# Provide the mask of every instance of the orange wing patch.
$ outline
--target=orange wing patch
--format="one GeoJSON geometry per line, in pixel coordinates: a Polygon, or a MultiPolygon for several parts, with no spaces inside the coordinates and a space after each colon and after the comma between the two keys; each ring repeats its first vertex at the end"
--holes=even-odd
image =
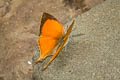
{"type": "Polygon", "coordinates": [[[53,38],[44,36],[41,35],[39,39],[38,37],[38,42],[40,50],[41,55],[40,56],[39,61],[41,61],[47,57],[47,56],[52,55],[50,53],[55,47],[58,43],[59,41],[53,38]]]}
{"type": "Polygon", "coordinates": [[[54,20],[50,20],[48,19],[43,26],[41,33],[43,36],[47,36],[52,38],[59,39],[65,34],[64,29],[60,23],[58,21],[54,20]]]}

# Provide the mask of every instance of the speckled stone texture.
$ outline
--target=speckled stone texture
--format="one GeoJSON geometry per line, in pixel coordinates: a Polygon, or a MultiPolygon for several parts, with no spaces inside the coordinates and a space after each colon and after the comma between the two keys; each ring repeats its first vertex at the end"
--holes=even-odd
{"type": "MultiPolygon", "coordinates": [[[[63,49],[57,57],[45,71],[41,71],[42,66],[50,59],[47,58],[43,63],[39,63],[35,65],[33,65],[34,71],[33,76],[34,80],[120,80],[120,0],[108,0],[101,4],[97,6],[98,7],[93,8],[89,11],[83,14],[76,18],[75,24],[72,32],[70,37],[72,41],[67,44],[66,49],[63,49]],[[82,34],[84,35],[79,35],[82,34]]],[[[35,50],[35,54],[39,55],[39,50],[35,50]]],[[[70,24],[69,22],[68,25],[70,24]]]]}

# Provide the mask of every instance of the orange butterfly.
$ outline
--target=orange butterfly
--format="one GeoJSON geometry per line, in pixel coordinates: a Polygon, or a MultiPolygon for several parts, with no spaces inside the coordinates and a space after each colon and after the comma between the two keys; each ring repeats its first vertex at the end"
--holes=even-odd
{"type": "Polygon", "coordinates": [[[43,14],[40,27],[40,32],[38,40],[38,44],[40,49],[40,57],[34,61],[36,63],[40,61],[42,61],[47,57],[51,55],[52,55],[51,59],[49,61],[43,68],[44,71],[48,66],[55,58],[64,46],[67,41],[69,35],[72,29],[74,22],[74,20],[68,29],[66,33],[65,32],[65,31],[62,25],[58,22],[56,18],[55,18],[51,15],[47,13],[43,13],[43,14]]]}

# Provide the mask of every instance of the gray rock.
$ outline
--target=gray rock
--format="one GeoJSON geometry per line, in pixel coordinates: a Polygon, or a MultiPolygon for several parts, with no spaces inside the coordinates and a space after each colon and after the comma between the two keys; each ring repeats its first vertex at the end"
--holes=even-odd
{"type": "MultiPolygon", "coordinates": [[[[103,3],[103,4],[96,6],[98,7],[93,8],[89,11],[84,14],[83,14],[76,18],[75,24],[72,32],[71,35],[72,42],[69,42],[66,47],[66,51],[65,49],[62,49],[62,50],[57,57],[45,71],[41,71],[41,68],[47,63],[50,58],[47,58],[43,63],[39,63],[33,66],[34,71],[33,72],[33,76],[34,80],[120,80],[120,0],[108,0],[103,3]],[[80,35],[80,34],[84,34],[85,35],[80,35]]],[[[35,51],[34,59],[39,56],[39,50],[35,50],[35,51]],[[37,56],[35,56],[36,55],[37,53],[37,56]]]]}

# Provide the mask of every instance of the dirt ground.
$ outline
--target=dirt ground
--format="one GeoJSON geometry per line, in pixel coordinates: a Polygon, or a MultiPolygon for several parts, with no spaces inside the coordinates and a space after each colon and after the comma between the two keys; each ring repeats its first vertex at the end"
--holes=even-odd
{"type": "Polygon", "coordinates": [[[32,80],[32,65],[28,64],[27,61],[32,59],[33,53],[34,50],[37,45],[37,44],[36,40],[38,36],[39,30],[40,21],[42,13],[45,12],[49,13],[53,15],[63,24],[64,24],[77,16],[93,7],[98,4],[104,1],[102,0],[63,0],[65,1],[60,0],[56,0],[56,2],[52,0],[10,0],[0,0],[0,80],[32,80]]]}

